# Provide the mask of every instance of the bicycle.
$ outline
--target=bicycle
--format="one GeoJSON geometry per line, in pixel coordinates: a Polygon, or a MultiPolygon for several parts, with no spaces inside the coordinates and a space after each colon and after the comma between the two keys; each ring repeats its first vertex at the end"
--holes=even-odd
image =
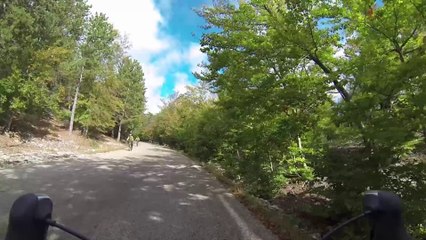
{"type": "MultiPolygon", "coordinates": [[[[38,195],[30,193],[20,197],[14,202],[10,211],[9,223],[5,240],[46,240],[48,227],[56,227],[82,240],[90,240],[89,238],[75,231],[52,220],[53,204],[52,200],[48,196],[42,195],[38,195]]],[[[369,191],[364,194],[364,212],[358,216],[351,219],[341,224],[322,237],[322,240],[328,240],[340,229],[355,221],[365,217],[369,219],[371,229],[370,240],[411,240],[410,236],[407,234],[402,217],[401,199],[395,194],[383,191],[369,191]]]]}

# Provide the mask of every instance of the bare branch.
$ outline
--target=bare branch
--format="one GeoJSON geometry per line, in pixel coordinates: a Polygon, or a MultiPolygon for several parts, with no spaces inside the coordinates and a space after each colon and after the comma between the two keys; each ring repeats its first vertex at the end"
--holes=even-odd
{"type": "Polygon", "coordinates": [[[376,27],[370,24],[367,24],[368,26],[377,32],[381,34],[387,38],[388,39],[392,41],[393,43],[393,38],[389,36],[385,33],[376,27]]]}
{"type": "Polygon", "coordinates": [[[403,48],[408,42],[415,34],[418,29],[419,26],[417,24],[416,26],[411,33],[407,38],[401,45],[400,47],[403,48]]]}
{"type": "Polygon", "coordinates": [[[408,54],[413,52],[421,48],[415,48],[413,49],[412,49],[405,51],[405,54],[408,54]]]}
{"type": "Polygon", "coordinates": [[[426,19],[426,17],[424,11],[421,10],[419,6],[415,4],[413,0],[410,1],[411,3],[419,13],[422,17],[425,21],[426,19]]]}
{"type": "Polygon", "coordinates": [[[318,50],[318,46],[315,40],[312,26],[311,20],[308,16],[308,24],[310,36],[315,49],[314,50],[315,54],[316,54],[318,50]]]}
{"type": "Polygon", "coordinates": [[[398,14],[395,7],[394,6],[393,11],[395,19],[394,24],[394,31],[395,35],[393,39],[396,41],[398,34],[398,14]]]}
{"type": "Polygon", "coordinates": [[[270,10],[268,6],[264,5],[263,4],[263,8],[271,15],[273,15],[272,11],[271,8],[270,10]]]}
{"type": "MultiPolygon", "coordinates": [[[[345,101],[350,101],[351,96],[350,95],[347,91],[336,78],[332,80],[334,86],[341,96],[345,101]]],[[[311,55],[310,56],[311,60],[312,60],[322,69],[324,73],[328,74],[332,74],[332,72],[317,56],[311,55]]]]}

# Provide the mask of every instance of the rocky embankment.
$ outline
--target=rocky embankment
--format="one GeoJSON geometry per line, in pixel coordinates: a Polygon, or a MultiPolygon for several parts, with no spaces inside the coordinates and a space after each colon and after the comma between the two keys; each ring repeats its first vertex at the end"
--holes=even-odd
{"type": "Polygon", "coordinates": [[[41,152],[37,153],[22,153],[8,154],[4,154],[1,150],[0,153],[0,168],[10,167],[18,165],[31,164],[41,164],[41,163],[54,161],[59,159],[62,160],[69,158],[76,158],[80,156],[76,154],[66,153],[45,153],[41,152]]]}
{"type": "Polygon", "coordinates": [[[0,150],[0,168],[8,167],[25,164],[36,164],[45,162],[49,161],[53,161],[56,159],[62,159],[70,157],[77,157],[76,150],[79,148],[72,142],[59,141],[57,140],[41,139],[35,138],[30,141],[22,141],[16,138],[11,138],[7,146],[3,146],[0,150]]]}
{"type": "Polygon", "coordinates": [[[4,168],[27,164],[38,164],[58,160],[63,160],[69,158],[76,158],[81,157],[86,154],[115,150],[119,149],[123,149],[124,145],[113,140],[114,139],[105,138],[102,140],[95,140],[84,138],[78,135],[69,137],[69,136],[65,134],[54,137],[24,139],[10,135],[0,135],[0,168],[4,168]]]}

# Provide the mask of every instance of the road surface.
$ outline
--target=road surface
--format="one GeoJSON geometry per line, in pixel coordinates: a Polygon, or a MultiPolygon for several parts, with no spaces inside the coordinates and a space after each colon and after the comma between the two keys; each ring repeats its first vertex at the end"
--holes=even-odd
{"type": "MultiPolygon", "coordinates": [[[[51,163],[0,170],[0,231],[2,240],[9,210],[15,198],[26,192],[45,193],[54,200],[54,217],[60,222],[79,231],[92,239],[107,240],[165,240],[169,239],[196,240],[236,240],[240,239],[269,240],[278,239],[268,230],[242,205],[229,194],[219,182],[193,162],[175,151],[153,145],[142,143],[131,152],[124,150],[93,155],[88,159],[84,158],[74,159],[61,159],[51,163]]],[[[49,240],[64,239],[75,239],[53,229],[49,234],[49,240]]]]}

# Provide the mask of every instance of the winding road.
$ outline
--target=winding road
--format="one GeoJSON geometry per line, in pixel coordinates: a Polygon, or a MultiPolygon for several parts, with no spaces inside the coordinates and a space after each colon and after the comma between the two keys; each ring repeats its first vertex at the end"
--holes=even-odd
{"type": "MultiPolygon", "coordinates": [[[[151,144],[142,143],[131,152],[124,150],[93,155],[89,158],[63,159],[41,165],[27,166],[0,170],[0,240],[3,238],[9,210],[14,200],[23,193],[31,192],[48,194],[54,202],[54,217],[60,222],[79,231],[90,238],[100,240],[165,240],[169,239],[184,240],[237,240],[241,239],[264,240],[279,239],[268,230],[212,176],[195,163],[177,152],[151,144]]],[[[49,230],[49,240],[74,238],[55,230],[49,230]]]]}

